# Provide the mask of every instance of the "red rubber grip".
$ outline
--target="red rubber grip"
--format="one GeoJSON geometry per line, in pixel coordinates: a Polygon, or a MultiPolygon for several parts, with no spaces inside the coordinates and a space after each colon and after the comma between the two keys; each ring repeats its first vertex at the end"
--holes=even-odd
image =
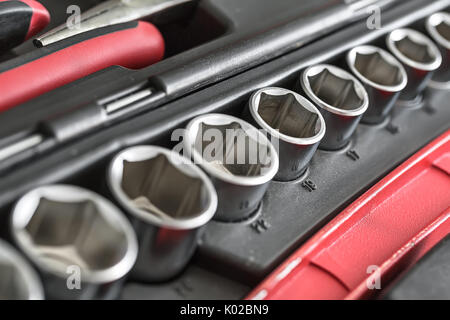
{"type": "MultiPolygon", "coordinates": [[[[27,40],[35,35],[41,31],[49,24],[50,20],[50,15],[46,8],[40,3],[34,0],[14,0],[19,1],[24,3],[29,6],[32,10],[32,14],[31,19],[29,23],[28,29],[24,38],[23,41],[27,40]]],[[[9,0],[0,0],[0,2],[11,1],[9,0]]]]}
{"type": "Polygon", "coordinates": [[[390,281],[416,263],[421,257],[450,232],[450,130],[419,152],[383,179],[347,208],[309,240],[250,293],[247,299],[358,299],[375,297],[388,286],[390,281]],[[376,286],[377,276],[380,281],[381,291],[376,286]]]}
{"type": "Polygon", "coordinates": [[[32,0],[19,0],[29,6],[33,9],[33,13],[25,40],[29,39],[38,33],[42,30],[49,24],[50,20],[50,15],[46,8],[40,3],[36,1],[32,0]]]}
{"type": "Polygon", "coordinates": [[[127,68],[136,69],[145,67],[161,60],[164,54],[164,41],[162,35],[155,26],[146,22],[138,22],[136,27],[113,32],[83,41],[19,66],[13,69],[0,73],[0,87],[2,91],[0,98],[0,111],[6,110],[40,95],[105,68],[115,65],[119,65],[127,68]]]}

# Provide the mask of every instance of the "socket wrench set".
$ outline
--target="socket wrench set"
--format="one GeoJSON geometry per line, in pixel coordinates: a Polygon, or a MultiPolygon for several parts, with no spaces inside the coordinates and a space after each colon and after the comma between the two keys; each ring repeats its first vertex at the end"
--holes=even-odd
{"type": "MultiPolygon", "coordinates": [[[[62,15],[52,21],[47,32],[34,39],[35,50],[31,40],[0,57],[0,86],[6,88],[0,109],[0,299],[232,299],[277,297],[277,292],[268,293],[266,283],[283,280],[301,261],[290,256],[305,244],[314,247],[317,232],[330,229],[330,222],[347,208],[401,164],[450,129],[450,67],[450,0],[372,1],[293,1],[156,1],[149,9],[143,1],[128,11],[110,2],[88,1],[79,4],[86,12],[81,19],[82,30],[60,27],[62,15]],[[29,80],[30,88],[22,88],[17,81],[26,82],[24,67],[30,76],[56,64],[61,74],[29,80]],[[62,59],[85,52],[92,65],[61,63],[62,59]],[[94,50],[104,43],[111,49],[96,55],[94,50]],[[379,26],[369,22],[380,9],[379,26]],[[98,7],[109,14],[98,18],[98,7]]],[[[443,198],[449,195],[448,149],[440,171],[448,178],[434,184],[443,198]]],[[[435,200],[439,213],[450,207],[450,199],[435,200]]],[[[433,221],[434,217],[419,223],[421,231],[433,221]]],[[[399,267],[403,272],[413,266],[413,260],[399,267]]],[[[51,0],[45,3],[52,17],[51,0]]],[[[397,230],[400,238],[410,230],[397,230]]],[[[450,233],[447,223],[440,231],[450,233]]],[[[317,291],[329,289],[318,285],[317,291]]]]}

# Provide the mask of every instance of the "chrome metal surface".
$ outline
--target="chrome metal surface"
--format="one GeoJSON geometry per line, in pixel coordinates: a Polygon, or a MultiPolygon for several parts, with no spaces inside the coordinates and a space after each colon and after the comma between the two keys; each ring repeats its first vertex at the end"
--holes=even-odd
{"type": "Polygon", "coordinates": [[[274,87],[268,87],[256,91],[251,97],[249,101],[249,110],[254,122],[260,127],[267,131],[273,139],[277,139],[279,148],[279,170],[275,177],[276,180],[286,181],[293,180],[301,176],[305,171],[309,163],[326,131],[324,119],[314,105],[305,98],[296,93],[286,89],[274,87]]]}
{"type": "Polygon", "coordinates": [[[321,148],[329,150],[336,150],[346,146],[354,132],[369,104],[368,94],[363,86],[356,78],[346,71],[331,65],[322,64],[309,67],[304,71],[300,80],[301,86],[308,97],[317,105],[325,120],[327,128],[325,135],[320,145],[321,148]]]}
{"type": "Polygon", "coordinates": [[[446,12],[439,12],[432,15],[427,19],[426,24],[426,28],[428,32],[431,37],[437,44],[442,56],[442,64],[440,68],[435,72],[432,79],[435,82],[441,83],[441,85],[447,84],[447,88],[450,88],[450,14],[446,12]]]}
{"type": "Polygon", "coordinates": [[[78,187],[66,185],[50,185],[37,188],[27,193],[18,201],[13,209],[11,220],[11,228],[13,237],[18,246],[40,271],[43,278],[45,291],[48,298],[66,299],[92,299],[109,297],[109,292],[116,289],[114,283],[125,277],[134,264],[137,256],[137,242],[135,234],[130,224],[123,214],[109,201],[95,193],[78,187]],[[74,288],[69,284],[73,280],[74,288]],[[75,285],[78,281],[80,288],[75,285]]]}
{"type": "Polygon", "coordinates": [[[2,161],[22,152],[28,149],[36,146],[43,142],[45,138],[42,135],[38,134],[33,134],[31,135],[26,137],[18,141],[6,146],[2,148],[0,148],[0,161],[2,161]]]}
{"type": "Polygon", "coordinates": [[[188,123],[184,138],[184,151],[210,175],[216,188],[218,196],[218,206],[215,219],[225,221],[236,221],[244,219],[256,211],[261,200],[264,195],[269,183],[278,171],[279,165],[278,155],[275,148],[263,133],[248,123],[233,116],[222,114],[206,114],[195,118],[188,123]]]}
{"type": "Polygon", "coordinates": [[[128,213],[133,217],[133,224],[138,235],[140,249],[137,262],[133,270],[133,277],[143,281],[161,281],[166,280],[174,276],[184,268],[194,253],[202,228],[213,216],[217,207],[217,195],[213,185],[206,174],[189,160],[170,150],[155,146],[135,146],[124,150],[114,157],[109,168],[108,175],[108,184],[114,196],[128,213]]]}
{"type": "Polygon", "coordinates": [[[387,46],[397,59],[404,65],[408,78],[408,84],[402,92],[400,96],[400,100],[413,100],[424,90],[434,73],[442,65],[442,57],[440,52],[436,45],[425,35],[415,30],[406,28],[395,30],[388,35],[386,39],[387,46]]]}
{"type": "Polygon", "coordinates": [[[402,90],[406,87],[408,80],[406,71],[402,64],[393,56],[386,51],[377,47],[368,45],[363,45],[354,48],[347,53],[347,64],[350,69],[362,83],[366,90],[369,98],[369,106],[362,119],[363,123],[375,124],[383,122],[390,113],[402,90]]]}
{"type": "Polygon", "coordinates": [[[42,284],[36,272],[22,256],[10,245],[0,239],[0,300],[40,300],[44,298],[42,284]]]}
{"type": "Polygon", "coordinates": [[[187,2],[191,2],[194,0],[108,0],[92,8],[81,15],[79,25],[69,27],[66,23],[49,31],[36,39],[35,44],[40,47],[49,45],[50,44],[75,35],[95,29],[111,25],[148,18],[155,14],[160,12],[187,2]]]}

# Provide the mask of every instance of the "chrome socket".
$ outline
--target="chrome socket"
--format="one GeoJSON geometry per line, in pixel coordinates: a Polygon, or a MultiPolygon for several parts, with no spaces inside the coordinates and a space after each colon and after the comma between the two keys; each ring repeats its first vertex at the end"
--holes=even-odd
{"type": "Polygon", "coordinates": [[[14,248],[4,241],[0,240],[0,300],[42,300],[44,297],[42,285],[40,280],[36,272],[29,264],[14,248]]]}
{"type": "Polygon", "coordinates": [[[183,140],[184,149],[190,157],[208,173],[214,183],[218,196],[218,207],[214,219],[224,221],[239,221],[247,218],[253,214],[257,209],[268,187],[269,183],[278,171],[279,165],[278,155],[275,148],[263,133],[248,123],[238,118],[223,114],[206,114],[195,118],[189,122],[183,140]]]}
{"type": "Polygon", "coordinates": [[[441,83],[446,83],[450,85],[450,14],[446,12],[438,12],[429,17],[426,22],[426,28],[428,32],[432,39],[436,42],[441,53],[442,59],[442,64],[440,68],[434,73],[433,77],[433,81],[441,83]]]}
{"type": "Polygon", "coordinates": [[[322,114],[326,124],[326,133],[320,145],[321,149],[332,150],[337,150],[346,146],[349,142],[369,104],[368,95],[364,87],[356,78],[346,71],[334,66],[325,64],[308,67],[302,74],[300,81],[304,92],[319,109],[322,114]]]}
{"type": "Polygon", "coordinates": [[[46,297],[50,299],[108,299],[116,297],[124,278],[131,269],[135,262],[138,250],[136,237],[131,225],[124,215],[112,203],[95,193],[79,187],[66,185],[50,185],[37,188],[29,192],[19,199],[12,211],[11,222],[12,235],[18,246],[39,270],[43,281],[46,297]]]}
{"type": "Polygon", "coordinates": [[[402,64],[392,55],[386,51],[377,47],[368,45],[364,45],[356,47],[349,51],[346,58],[348,66],[352,72],[361,81],[367,92],[369,99],[369,106],[362,119],[362,123],[377,124],[382,122],[388,117],[400,95],[407,85],[408,79],[406,71],[402,64]]]}
{"type": "Polygon", "coordinates": [[[426,87],[433,74],[441,65],[442,61],[442,57],[440,52],[436,45],[425,35],[415,30],[406,29],[398,29],[391,32],[386,39],[387,46],[396,58],[404,65],[408,78],[408,84],[402,92],[400,96],[400,100],[411,101],[417,98],[426,87]]]}
{"type": "Polygon", "coordinates": [[[326,129],[325,122],[321,114],[314,105],[305,98],[298,94],[286,89],[274,87],[268,87],[256,91],[251,97],[249,101],[249,110],[254,122],[260,127],[270,134],[271,138],[278,140],[279,166],[275,179],[281,181],[288,181],[293,180],[301,176],[305,171],[309,162],[313,156],[325,134],[326,129]]]}
{"type": "Polygon", "coordinates": [[[110,165],[107,179],[111,192],[125,210],[131,215],[138,238],[140,248],[138,258],[132,273],[133,278],[148,282],[156,282],[168,280],[178,274],[188,263],[195,251],[202,228],[213,216],[217,207],[217,195],[213,185],[206,174],[188,159],[173,151],[155,146],[135,146],[124,150],[115,156],[110,165]]]}

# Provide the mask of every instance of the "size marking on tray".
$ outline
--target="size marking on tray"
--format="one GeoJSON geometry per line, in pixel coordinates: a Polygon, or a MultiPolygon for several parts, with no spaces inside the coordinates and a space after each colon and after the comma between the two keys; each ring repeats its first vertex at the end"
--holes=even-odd
{"type": "Polygon", "coordinates": [[[437,110],[432,107],[433,106],[427,105],[423,108],[423,110],[424,112],[429,115],[433,115],[435,114],[437,110]]]}
{"type": "Polygon", "coordinates": [[[193,289],[190,285],[190,284],[185,281],[180,281],[174,288],[175,292],[180,296],[184,298],[188,297],[188,296],[193,290],[193,289]]]}
{"type": "Polygon", "coordinates": [[[356,150],[351,150],[347,151],[346,155],[351,159],[354,161],[358,161],[360,159],[360,155],[358,154],[356,150]]]}
{"type": "Polygon", "coordinates": [[[253,230],[258,233],[262,233],[266,231],[270,228],[270,224],[263,218],[261,218],[254,222],[250,225],[253,230]]]}
{"type": "Polygon", "coordinates": [[[302,187],[309,191],[309,192],[313,192],[313,191],[317,190],[317,187],[315,183],[311,180],[308,179],[303,182],[302,183],[302,187]]]}
{"type": "Polygon", "coordinates": [[[386,130],[390,133],[394,135],[398,134],[400,130],[400,128],[394,124],[393,123],[389,123],[386,127],[386,130]]]}

